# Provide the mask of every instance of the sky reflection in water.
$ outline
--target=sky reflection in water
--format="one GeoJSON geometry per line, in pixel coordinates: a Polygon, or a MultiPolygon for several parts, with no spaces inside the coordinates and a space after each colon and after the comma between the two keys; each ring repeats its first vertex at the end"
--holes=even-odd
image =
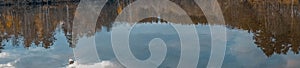
{"type": "MultiPolygon", "coordinates": [[[[256,0],[218,0],[221,6],[226,22],[225,26],[229,28],[227,31],[227,48],[224,62],[222,67],[226,68],[295,68],[300,67],[300,55],[296,55],[299,53],[299,21],[300,14],[299,9],[298,0],[293,0],[295,3],[285,0],[279,2],[273,1],[256,2],[256,0]],[[285,56],[284,53],[288,53],[285,56]]],[[[67,67],[68,61],[69,58],[73,58],[73,51],[71,47],[75,47],[75,44],[70,44],[71,23],[74,16],[77,4],[70,4],[58,3],[59,5],[54,3],[46,6],[7,6],[1,6],[0,9],[8,9],[6,10],[0,10],[1,16],[0,22],[1,42],[5,45],[3,50],[0,45],[0,68],[5,67],[28,68],[48,68],[67,67]],[[12,38],[18,38],[18,45],[15,45],[12,38]],[[39,46],[35,46],[34,43],[40,43],[39,46]],[[16,37],[9,37],[11,36],[18,36],[16,37]],[[42,44],[41,42],[46,42],[42,44]]],[[[150,55],[147,44],[154,38],[160,38],[164,40],[167,45],[168,49],[166,60],[162,63],[161,68],[165,68],[167,67],[174,68],[178,63],[180,55],[180,46],[178,35],[170,25],[165,23],[154,24],[142,23],[134,26],[130,36],[130,46],[134,55],[141,60],[147,59],[150,55]]],[[[98,32],[90,35],[95,37],[97,50],[101,60],[106,61],[98,63],[101,65],[111,67],[122,67],[117,61],[113,52],[111,44],[111,28],[118,27],[125,27],[128,25],[112,26],[112,23],[121,10],[133,1],[127,0],[130,2],[115,2],[111,1],[104,6],[105,11],[101,11],[100,16],[104,16],[98,19],[97,29],[98,32]]],[[[198,66],[200,68],[206,67],[209,58],[211,45],[211,37],[209,27],[206,23],[198,23],[201,22],[207,22],[200,8],[198,7],[193,7],[197,4],[188,1],[172,0],[183,8],[192,19],[197,29],[201,46],[201,51],[198,66]]],[[[156,18],[148,18],[141,21],[152,21],[156,18]]],[[[186,26],[190,26],[190,24],[185,24],[181,25],[177,23],[175,25],[186,26]]],[[[80,40],[83,42],[89,40],[80,40]]]]}
{"type": "MultiPolygon", "coordinates": [[[[252,33],[248,33],[247,31],[235,29],[228,29],[227,33],[228,37],[228,41],[226,54],[224,62],[222,67],[226,68],[239,67],[244,67],[248,68],[259,67],[276,68],[289,67],[287,68],[299,67],[300,61],[299,55],[296,55],[292,53],[288,53],[287,55],[275,55],[269,58],[254,44],[253,37],[252,33]]],[[[62,30],[58,28],[55,33],[55,37],[57,40],[53,43],[55,44],[49,48],[51,49],[46,49],[42,47],[38,47],[34,46],[26,49],[21,46],[16,47],[12,46],[5,46],[3,51],[0,55],[0,66],[3,67],[12,65],[11,66],[19,68],[28,67],[46,67],[50,68],[57,67],[66,67],[67,63],[68,63],[68,59],[73,57],[73,53],[72,48],[68,47],[68,43],[62,30]]],[[[164,68],[167,67],[174,68],[178,64],[180,53],[180,46],[178,34],[174,30],[169,24],[164,23],[160,24],[139,24],[135,25],[131,32],[130,42],[130,46],[134,55],[140,60],[144,60],[151,55],[148,49],[148,44],[152,38],[160,38],[164,40],[168,48],[167,57],[160,67],[164,68]]],[[[96,43],[99,56],[101,60],[113,62],[117,63],[115,56],[113,53],[110,41],[110,32],[104,31],[108,28],[103,27],[102,31],[96,33],[96,43]]],[[[198,33],[200,39],[201,49],[200,57],[198,67],[206,67],[209,58],[210,52],[210,31],[208,25],[198,25],[196,26],[198,33]]],[[[127,25],[125,25],[117,26],[118,27],[123,27],[127,25]]],[[[191,26],[189,25],[181,25],[184,26],[191,26]]]]}

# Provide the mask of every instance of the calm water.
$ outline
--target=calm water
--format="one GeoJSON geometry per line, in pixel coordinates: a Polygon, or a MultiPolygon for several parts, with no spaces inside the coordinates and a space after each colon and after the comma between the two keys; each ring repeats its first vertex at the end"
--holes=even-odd
{"type": "MultiPolygon", "coordinates": [[[[71,59],[75,59],[73,49],[84,49],[76,43],[77,42],[82,42],[95,40],[96,48],[101,64],[108,67],[121,68],[125,67],[118,62],[113,51],[111,40],[111,33],[113,28],[133,27],[132,28],[129,41],[132,52],[137,59],[145,60],[151,56],[148,45],[153,38],[160,38],[164,41],[168,48],[166,58],[159,67],[162,68],[176,68],[180,57],[180,40],[178,34],[171,24],[184,27],[185,26],[196,26],[200,44],[200,54],[198,68],[206,68],[211,52],[211,30],[201,9],[191,0],[182,1],[174,0],[170,0],[181,6],[191,18],[194,24],[170,22],[154,17],[141,20],[136,24],[131,26],[127,24],[120,24],[116,25],[115,19],[122,9],[132,2],[132,0],[118,1],[108,1],[101,12],[96,25],[96,32],[84,33],[85,35],[81,37],[77,37],[78,40],[72,43],[72,24],[77,6],[79,2],[65,0],[67,1],[49,2],[29,2],[18,1],[19,5],[12,2],[0,1],[0,68],[6,67],[27,68],[59,68],[70,67],[68,60],[71,59]]],[[[300,67],[300,57],[299,53],[300,45],[300,4],[298,0],[267,1],[267,0],[258,1],[254,0],[219,0],[224,16],[227,25],[221,25],[215,24],[210,27],[219,26],[227,28],[227,40],[225,56],[222,68],[295,68],[300,67]]],[[[92,43],[87,43],[83,45],[92,45],[92,43]]],[[[79,64],[73,66],[81,66],[79,64]]]]}

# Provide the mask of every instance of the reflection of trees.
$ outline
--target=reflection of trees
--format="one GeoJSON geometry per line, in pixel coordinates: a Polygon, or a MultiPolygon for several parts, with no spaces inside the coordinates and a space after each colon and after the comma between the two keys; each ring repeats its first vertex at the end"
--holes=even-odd
{"type": "MultiPolygon", "coordinates": [[[[221,5],[222,10],[225,17],[227,27],[233,29],[239,29],[246,30],[253,33],[255,42],[262,50],[267,56],[271,56],[275,53],[280,54],[286,54],[289,50],[297,54],[299,53],[300,43],[300,24],[299,20],[300,14],[299,10],[300,8],[298,0],[232,0],[218,0],[221,5]]],[[[32,44],[36,45],[41,44],[43,47],[48,48],[52,45],[55,39],[53,35],[56,29],[62,20],[64,22],[61,26],[70,45],[70,47],[75,47],[75,43],[72,43],[72,23],[76,6],[78,2],[74,0],[74,4],[69,2],[49,5],[37,6],[22,6],[24,7],[16,6],[1,6],[0,4],[0,9],[8,9],[6,10],[1,10],[0,23],[0,38],[2,42],[6,42],[2,40],[13,40],[14,45],[19,45],[22,40],[24,45],[24,46],[28,47],[32,44]]],[[[117,15],[121,13],[122,9],[134,1],[135,0],[110,0],[104,7],[97,22],[96,29],[99,32],[103,26],[108,28],[109,32],[117,15]]],[[[184,9],[191,18],[195,24],[208,24],[200,8],[191,0],[169,0],[177,4],[184,9]]],[[[153,17],[140,20],[140,22],[155,22],[159,20],[159,19],[153,17]]],[[[172,14],[173,16],[174,12],[169,12],[165,14],[172,14]]],[[[94,33],[89,33],[88,36],[94,35],[94,33]]],[[[0,45],[0,51],[3,46],[4,45],[0,45]]],[[[181,24],[186,24],[184,23],[178,23],[181,24]]],[[[164,22],[166,21],[160,20],[164,22]]],[[[68,0],[61,0],[66,1],[68,0]]]]}
{"type": "MultiPolygon", "coordinates": [[[[253,40],[254,39],[255,40],[255,44],[262,49],[262,50],[267,56],[271,56],[275,53],[280,54],[286,54],[290,50],[298,55],[299,51],[299,39],[298,39],[300,35],[299,30],[300,23],[299,18],[300,20],[299,10],[300,8],[298,0],[219,0],[219,3],[221,3],[221,7],[223,11],[223,13],[225,17],[226,23],[229,28],[236,29],[241,29],[246,30],[254,34],[253,40]]],[[[206,20],[203,17],[203,13],[202,13],[200,8],[195,5],[192,0],[187,0],[183,1],[177,0],[170,0],[182,7],[192,19],[194,23],[198,23],[205,24],[206,20]]],[[[140,21],[157,21],[157,19],[155,18],[147,18],[140,21]]],[[[183,24],[185,23],[180,23],[183,24]]]]}
{"type": "Polygon", "coordinates": [[[295,1],[289,0],[280,0],[276,1],[266,0],[246,0],[242,2],[229,2],[231,6],[225,8],[223,7],[225,17],[227,22],[226,22],[229,27],[234,28],[246,30],[253,33],[254,35],[255,44],[262,49],[262,50],[267,56],[271,56],[275,53],[280,54],[286,54],[290,50],[297,54],[299,53],[299,35],[300,37],[299,30],[300,23],[299,18],[299,8],[300,8],[298,0],[292,0],[295,1]]]}
{"type": "MultiPolygon", "coordinates": [[[[1,50],[5,48],[4,47],[1,43],[0,45],[0,53],[3,51],[1,50]]],[[[0,39],[0,43],[1,42],[3,41],[1,37],[0,39]]]]}
{"type": "MultiPolygon", "coordinates": [[[[286,54],[290,50],[293,52],[297,54],[299,53],[300,33],[299,29],[300,27],[300,23],[299,19],[300,15],[299,8],[300,10],[300,5],[298,0],[218,0],[221,5],[222,10],[225,17],[226,23],[228,28],[237,29],[241,29],[246,30],[254,34],[253,40],[254,39],[255,40],[255,44],[262,49],[262,50],[267,56],[271,56],[275,53],[280,54],[286,54]]],[[[192,19],[194,23],[198,24],[196,23],[207,24],[204,22],[208,22],[203,17],[203,13],[202,13],[200,8],[195,6],[197,5],[191,0],[179,1],[181,0],[170,0],[182,7],[192,19]]],[[[157,18],[149,18],[141,20],[142,21],[157,21],[157,18]]],[[[180,24],[184,24],[186,23],[182,23],[180,24]]]]}
{"type": "MultiPolygon", "coordinates": [[[[254,39],[256,45],[262,49],[262,50],[267,56],[271,56],[275,53],[280,54],[286,54],[290,50],[297,54],[299,53],[300,33],[299,29],[300,24],[299,19],[300,19],[299,10],[300,9],[299,0],[218,0],[221,5],[222,10],[225,17],[226,23],[228,28],[248,30],[250,32],[254,34],[253,40],[254,39]]],[[[183,1],[179,0],[170,0],[182,7],[192,19],[195,24],[201,23],[202,24],[206,24],[206,21],[200,8],[195,6],[197,5],[191,0],[187,0],[183,1]]],[[[97,20],[103,23],[108,23],[103,25],[106,26],[111,27],[111,23],[117,15],[118,9],[119,9],[118,4],[114,3],[112,4],[106,5],[111,7],[104,7],[105,11],[101,12],[103,19],[97,20]],[[113,14],[109,16],[104,14],[106,13],[113,14]],[[111,10],[107,10],[110,8],[116,8],[111,10]],[[105,19],[113,19],[111,20],[103,20],[105,19]]],[[[149,22],[158,20],[155,18],[147,18],[140,21],[147,21],[149,22]]],[[[126,7],[127,3],[121,5],[121,7],[126,7]]],[[[183,24],[185,23],[180,23],[183,24]]]]}
{"type": "Polygon", "coordinates": [[[0,34],[1,40],[0,51],[6,41],[3,40],[8,40],[12,41],[13,46],[24,45],[25,47],[29,47],[32,45],[42,46],[46,48],[48,48],[52,45],[55,40],[55,31],[60,22],[65,22],[63,23],[67,25],[63,25],[65,33],[70,33],[71,28],[70,25],[71,21],[70,21],[72,17],[67,17],[66,13],[70,13],[74,13],[76,5],[77,4],[69,4],[65,3],[62,5],[26,5],[18,6],[20,5],[6,6],[0,6],[0,14],[1,12],[0,21],[0,34]],[[70,8],[65,7],[67,4],[70,8]],[[71,11],[67,12],[67,10],[71,11]],[[4,10],[1,9],[6,9],[4,10]],[[69,19],[66,18],[71,18],[69,19]]]}

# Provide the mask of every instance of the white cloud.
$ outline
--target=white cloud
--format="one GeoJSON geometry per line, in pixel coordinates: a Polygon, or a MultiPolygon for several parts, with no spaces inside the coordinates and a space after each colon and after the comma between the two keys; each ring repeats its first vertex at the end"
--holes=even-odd
{"type": "Polygon", "coordinates": [[[10,63],[6,63],[8,64],[0,64],[0,68],[16,68],[10,63]]]}
{"type": "Polygon", "coordinates": [[[4,53],[0,53],[0,58],[4,58],[9,56],[9,53],[3,52],[4,53]]]}
{"type": "Polygon", "coordinates": [[[66,67],[69,68],[76,68],[74,67],[79,68],[123,68],[120,64],[109,61],[103,61],[98,63],[87,65],[89,64],[78,64],[76,61],[75,63],[68,66],[66,67]]]}

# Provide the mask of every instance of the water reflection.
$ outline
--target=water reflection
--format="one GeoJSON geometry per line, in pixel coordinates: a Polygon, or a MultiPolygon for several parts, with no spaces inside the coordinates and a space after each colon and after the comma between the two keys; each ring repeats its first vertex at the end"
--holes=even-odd
{"type": "MultiPolygon", "coordinates": [[[[54,36],[54,32],[58,25],[62,23],[63,24],[72,24],[70,23],[71,21],[73,16],[68,16],[69,13],[74,13],[74,12],[76,5],[73,4],[69,5],[65,4],[67,5],[62,5],[54,6],[56,5],[39,6],[41,5],[31,6],[26,5],[24,6],[1,6],[1,17],[0,21],[1,25],[0,24],[1,34],[1,42],[6,42],[3,40],[13,40],[13,46],[24,45],[25,47],[29,47],[32,45],[40,45],[46,48],[49,48],[53,43],[55,39],[54,36]],[[23,44],[21,42],[23,41],[23,44]],[[20,39],[23,38],[25,39],[20,39]]],[[[70,25],[63,25],[66,35],[69,35],[66,33],[70,33],[70,25]]]]}
{"type": "MultiPolygon", "coordinates": [[[[255,40],[255,44],[262,49],[266,56],[270,56],[276,53],[279,54],[285,54],[290,50],[297,54],[299,53],[299,41],[298,37],[300,36],[299,31],[300,22],[299,17],[300,17],[299,8],[300,8],[298,0],[289,0],[275,1],[271,1],[263,0],[265,1],[247,0],[242,0],[240,1],[236,0],[222,1],[220,0],[222,10],[225,17],[226,25],[228,28],[235,29],[240,29],[248,31],[250,33],[254,33],[253,40],[255,40]]],[[[183,1],[174,0],[170,0],[177,4],[184,9],[191,18],[195,24],[208,24],[200,8],[195,6],[197,5],[191,0],[183,1]]],[[[108,11],[118,11],[116,12],[109,12],[112,14],[110,20],[105,21],[107,15],[105,15],[106,10],[100,13],[105,17],[101,17],[99,21],[106,23],[113,22],[114,19],[119,12],[120,8],[126,7],[129,3],[117,2],[117,5],[114,7],[107,5],[111,8],[115,8],[117,9],[107,10],[108,11]]],[[[148,18],[141,21],[158,21],[152,18],[148,18]]],[[[180,14],[173,14],[180,17],[180,14]]],[[[164,14],[172,14],[171,12],[164,14]]],[[[135,14],[142,14],[140,13],[132,13],[135,14]]],[[[112,26],[109,24],[105,26],[112,26]]],[[[180,24],[186,24],[184,23],[179,23],[180,24]]],[[[114,5],[113,3],[109,5],[114,5]]],[[[141,12],[144,10],[140,10],[141,12]]],[[[175,22],[173,23],[177,23],[179,22],[175,22]]]]}
{"type": "Polygon", "coordinates": [[[224,14],[227,22],[226,21],[228,27],[230,28],[237,29],[241,29],[249,31],[249,33],[254,33],[253,40],[255,40],[255,44],[268,56],[270,56],[274,54],[274,53],[281,54],[286,54],[290,50],[297,54],[299,53],[299,39],[298,39],[300,35],[298,30],[300,25],[298,24],[300,23],[299,16],[300,18],[299,12],[299,8],[300,8],[298,0],[294,0],[272,1],[263,1],[263,2],[252,0],[253,1],[239,2],[235,2],[227,5],[232,7],[227,7],[228,9],[225,8],[224,14]],[[233,10],[239,10],[237,11],[231,11],[233,10]]]}
{"type": "MultiPolygon", "coordinates": [[[[244,35],[251,35],[251,37],[246,36],[246,39],[253,39],[251,40],[246,40],[252,42],[252,44],[235,44],[235,45],[246,46],[250,47],[257,46],[267,57],[271,56],[275,54],[288,54],[289,52],[293,52],[295,54],[299,54],[300,42],[300,7],[299,0],[275,0],[277,1],[263,0],[218,0],[221,5],[222,10],[225,17],[226,25],[223,25],[233,30],[247,31],[242,33],[244,35]]],[[[0,7],[0,51],[7,49],[4,47],[13,46],[19,46],[27,48],[34,47],[38,46],[46,48],[51,48],[57,40],[55,36],[57,28],[63,30],[63,37],[65,37],[69,47],[74,48],[76,44],[72,43],[72,22],[74,18],[75,12],[78,2],[74,1],[56,2],[58,3],[50,2],[40,2],[45,4],[38,4],[33,5],[28,3],[29,4],[6,4],[11,2],[2,2],[1,0],[0,7]]],[[[119,15],[122,9],[134,1],[135,0],[110,0],[104,7],[102,12],[100,14],[101,17],[98,18],[98,22],[95,29],[99,32],[88,34],[88,36],[92,36],[98,33],[110,31],[113,26],[113,23],[117,15],[119,15]]],[[[184,9],[191,18],[194,24],[200,24],[197,26],[203,26],[208,25],[204,15],[199,7],[196,7],[196,3],[191,0],[187,0],[183,1],[179,0],[170,0],[177,4],[184,9]]],[[[149,22],[153,23],[162,22],[168,22],[154,17],[141,20],[140,19],[140,23],[145,23],[149,22]]],[[[133,52],[141,57],[137,58],[144,59],[148,57],[148,56],[141,53],[137,53],[133,52]]],[[[102,56],[102,59],[111,59],[112,52],[105,55],[107,56],[102,56]]],[[[175,15],[176,11],[165,13],[168,14],[175,15]]],[[[236,43],[240,43],[245,42],[244,40],[237,40],[236,43]]],[[[176,24],[189,25],[184,23],[172,22],[176,24]]],[[[228,39],[229,45],[233,45],[233,43],[230,43],[231,39],[228,39]]],[[[211,38],[206,35],[204,39],[211,38]]],[[[208,42],[203,45],[210,45],[208,42]]],[[[136,49],[134,50],[140,51],[144,51],[142,50],[136,49]]],[[[143,14],[142,13],[132,13],[135,14],[143,14]]],[[[157,35],[152,35],[149,33],[152,37],[157,35]]],[[[256,51],[259,49],[251,49],[256,51]]],[[[105,40],[101,41],[110,42],[105,40]]],[[[146,38],[141,40],[147,40],[146,38]]],[[[278,55],[274,56],[278,58],[278,55]]],[[[180,18],[180,13],[178,15],[180,18]]],[[[139,46],[135,46],[138,47],[143,47],[139,46]]],[[[234,47],[239,48],[238,46],[234,47]]],[[[137,43],[133,45],[137,45],[137,43]]],[[[144,52],[148,53],[147,51],[144,52]]]]}

